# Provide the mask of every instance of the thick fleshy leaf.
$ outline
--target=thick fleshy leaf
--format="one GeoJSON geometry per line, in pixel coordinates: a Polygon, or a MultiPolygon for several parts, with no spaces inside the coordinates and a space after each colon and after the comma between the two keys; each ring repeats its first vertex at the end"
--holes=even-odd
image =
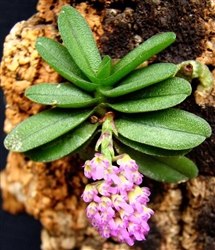
{"type": "Polygon", "coordinates": [[[161,148],[172,150],[183,150],[192,148],[197,146],[202,143],[205,139],[211,135],[211,129],[208,123],[203,119],[191,113],[182,110],[170,108],[165,110],[145,113],[137,115],[124,115],[120,118],[116,119],[115,122],[119,135],[120,134],[126,138],[137,142],[161,148]]]}
{"type": "Polygon", "coordinates": [[[121,145],[117,145],[117,150],[121,153],[128,153],[132,159],[134,159],[139,167],[139,171],[144,175],[148,177],[157,181],[165,182],[170,183],[175,183],[187,181],[188,179],[196,177],[198,173],[198,169],[194,163],[186,157],[184,156],[161,157],[155,156],[150,156],[139,152],[127,147],[121,145]]]}
{"type": "Polygon", "coordinates": [[[22,122],[12,130],[12,131],[5,139],[4,143],[6,148],[13,151],[20,152],[24,152],[42,145],[64,134],[79,125],[91,115],[93,111],[88,109],[80,110],[75,111],[71,109],[63,109],[56,108],[47,110],[30,117],[22,122]]]}
{"type": "Polygon", "coordinates": [[[106,89],[105,87],[100,90],[103,95],[110,97],[117,97],[136,91],[162,81],[170,77],[174,76],[177,71],[177,67],[175,64],[169,63],[157,63],[144,68],[138,69],[134,71],[117,85],[112,89],[106,89]]]}
{"type": "Polygon", "coordinates": [[[194,163],[186,157],[184,156],[162,157],[154,157],[146,155],[141,155],[135,159],[139,167],[139,171],[148,177],[155,180],[170,183],[184,182],[191,178],[195,178],[198,174],[198,169],[194,163]]]}
{"type": "Polygon", "coordinates": [[[76,63],[83,72],[92,80],[94,80],[97,74],[99,66],[101,63],[101,57],[91,31],[86,21],[77,10],[70,6],[63,6],[63,7],[58,19],[58,25],[61,36],[67,49],[76,63]]]}
{"type": "Polygon", "coordinates": [[[147,40],[139,46],[130,52],[125,56],[113,67],[111,75],[109,78],[105,79],[104,85],[113,85],[140,65],[142,63],[158,53],[163,50],[175,41],[176,36],[175,33],[171,32],[168,32],[159,34],[153,36],[147,40]]]}
{"type": "Polygon", "coordinates": [[[41,37],[37,39],[35,46],[37,50],[40,54],[43,59],[56,71],[65,78],[73,83],[77,86],[83,89],[92,92],[90,91],[96,90],[94,89],[98,86],[95,84],[90,82],[87,78],[82,72],[76,64],[71,56],[65,47],[56,41],[53,40],[45,37],[41,37]]]}
{"type": "Polygon", "coordinates": [[[107,78],[110,74],[111,73],[112,61],[111,59],[107,54],[103,59],[98,69],[97,78],[99,79],[103,79],[107,78]]]}
{"type": "Polygon", "coordinates": [[[169,150],[156,147],[155,147],[148,145],[140,143],[133,141],[130,140],[120,135],[117,136],[118,140],[125,145],[130,147],[131,148],[140,152],[143,153],[150,155],[157,156],[175,156],[184,155],[188,153],[192,149],[184,150],[169,150]]]}
{"type": "Polygon", "coordinates": [[[26,155],[30,157],[33,161],[46,162],[48,162],[56,160],[68,155],[74,153],[84,144],[89,140],[91,139],[98,126],[98,124],[92,124],[88,122],[85,122],[80,125],[71,131],[70,131],[63,135],[50,142],[43,145],[35,149],[25,152],[26,155]]]}
{"type": "Polygon", "coordinates": [[[35,102],[42,104],[49,105],[53,105],[57,107],[68,108],[80,108],[90,106],[98,101],[98,99],[92,97],[92,96],[78,88],[73,85],[65,83],[57,84],[44,83],[42,84],[35,85],[27,89],[25,93],[26,97],[35,102]]]}
{"type": "Polygon", "coordinates": [[[190,83],[183,79],[179,78],[169,78],[169,79],[138,91],[133,93],[130,95],[123,96],[124,101],[122,101],[108,105],[113,109],[121,112],[130,113],[146,112],[160,110],[168,108],[176,105],[182,102],[185,98],[191,94],[191,88],[190,83]]]}

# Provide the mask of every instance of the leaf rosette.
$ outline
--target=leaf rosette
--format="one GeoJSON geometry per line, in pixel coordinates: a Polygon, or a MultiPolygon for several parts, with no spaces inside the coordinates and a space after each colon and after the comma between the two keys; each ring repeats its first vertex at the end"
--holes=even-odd
{"type": "Polygon", "coordinates": [[[25,93],[26,97],[35,102],[46,105],[50,105],[52,108],[35,115],[24,121],[14,128],[4,141],[6,148],[17,152],[23,152],[35,161],[49,162],[74,153],[79,153],[91,143],[101,129],[103,116],[110,111],[115,112],[115,122],[117,133],[114,138],[115,151],[128,152],[138,163],[143,174],[158,181],[173,182],[183,181],[196,176],[198,171],[194,163],[184,156],[189,151],[203,142],[211,133],[211,128],[205,120],[195,115],[172,107],[182,102],[191,94],[192,90],[189,82],[177,75],[180,67],[172,63],[160,63],[152,64],[144,68],[136,68],[141,64],[171,45],[176,39],[175,33],[171,32],[161,33],[150,38],[126,55],[114,65],[108,55],[101,57],[91,31],[87,23],[77,10],[69,6],[64,6],[58,18],[59,31],[63,41],[63,45],[56,41],[45,37],[37,38],[36,48],[43,59],[64,78],[66,82],[53,84],[45,83],[33,86],[27,89],[25,93]]]}

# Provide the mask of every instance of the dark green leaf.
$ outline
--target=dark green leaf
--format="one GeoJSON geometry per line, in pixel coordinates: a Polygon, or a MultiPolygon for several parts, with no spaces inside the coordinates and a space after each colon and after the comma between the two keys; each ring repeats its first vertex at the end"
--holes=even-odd
{"type": "Polygon", "coordinates": [[[138,69],[134,71],[117,85],[117,86],[112,89],[102,89],[101,87],[101,93],[109,97],[116,97],[124,95],[141,89],[162,81],[170,77],[174,76],[177,71],[177,66],[171,63],[157,63],[159,64],[154,64],[144,68],[138,69]]]}
{"type": "Polygon", "coordinates": [[[128,153],[131,158],[135,160],[139,167],[139,171],[144,175],[152,179],[163,182],[172,183],[176,183],[186,181],[191,178],[195,178],[198,174],[198,170],[195,164],[190,160],[184,156],[161,157],[150,156],[139,152],[132,149],[128,147],[117,145],[118,152],[123,153],[128,153]]]}
{"type": "Polygon", "coordinates": [[[80,125],[71,131],[70,131],[63,135],[50,142],[43,145],[38,148],[26,152],[24,153],[32,159],[32,160],[42,162],[48,162],[56,160],[68,155],[74,153],[84,144],[89,140],[91,139],[98,125],[99,124],[93,124],[86,122],[85,122],[80,125]]]}
{"type": "Polygon", "coordinates": [[[42,145],[64,134],[74,128],[80,124],[90,116],[94,112],[88,109],[75,111],[71,109],[63,109],[55,108],[53,109],[47,110],[30,117],[22,122],[12,130],[12,131],[5,139],[4,143],[6,148],[13,151],[20,152],[24,152],[42,145]]]}
{"type": "MultiPolygon", "coordinates": [[[[198,170],[195,164],[185,156],[162,157],[154,157],[146,155],[139,155],[139,157],[135,158],[136,161],[139,167],[139,171],[148,177],[155,180],[170,183],[184,182],[191,178],[195,178],[198,174],[198,170]]],[[[133,159],[134,155],[130,155],[133,159]]]]}
{"type": "Polygon", "coordinates": [[[160,110],[168,108],[176,105],[182,102],[187,96],[191,94],[191,88],[190,84],[186,80],[179,78],[169,78],[169,79],[138,91],[133,93],[129,95],[124,96],[123,101],[108,105],[113,109],[122,112],[129,113],[146,112],[160,110]]]}
{"type": "Polygon", "coordinates": [[[111,59],[107,54],[103,59],[100,65],[98,70],[97,77],[99,79],[104,79],[108,77],[110,75],[112,63],[111,59]]]}
{"type": "Polygon", "coordinates": [[[86,21],[81,15],[78,11],[70,6],[63,6],[63,7],[58,19],[59,31],[67,49],[76,63],[79,67],[89,78],[89,79],[94,80],[97,74],[99,66],[102,60],[101,59],[97,46],[93,37],[92,32],[88,25],[86,21]]]}
{"type": "Polygon", "coordinates": [[[126,138],[137,142],[161,148],[172,150],[180,150],[189,149],[197,146],[202,143],[205,139],[211,135],[211,129],[208,123],[203,119],[191,113],[182,110],[176,109],[170,108],[172,109],[161,110],[163,111],[150,112],[139,115],[123,115],[122,118],[119,118],[115,121],[118,132],[120,134],[126,138]]]}
{"type": "Polygon", "coordinates": [[[139,46],[133,50],[125,56],[113,67],[112,72],[110,77],[105,80],[104,85],[113,85],[125,76],[136,68],[142,63],[150,58],[154,55],[158,53],[163,50],[175,41],[176,36],[175,33],[171,32],[167,32],[165,33],[159,34],[152,37],[147,40],[139,46]]]}
{"type": "Polygon", "coordinates": [[[130,147],[131,148],[140,152],[143,153],[150,155],[157,156],[175,156],[184,155],[188,153],[191,149],[185,150],[169,150],[156,147],[151,146],[126,139],[126,138],[120,135],[116,138],[118,138],[120,142],[121,142],[125,145],[130,147]]]}
{"type": "Polygon", "coordinates": [[[43,59],[56,71],[61,75],[68,80],[72,82],[79,87],[85,90],[90,91],[94,91],[97,86],[96,84],[89,82],[85,75],[82,72],[78,67],[71,56],[70,55],[65,47],[59,43],[51,39],[45,37],[41,37],[39,38],[38,38],[35,46],[38,51],[43,59]]]}
{"type": "Polygon", "coordinates": [[[86,107],[96,103],[99,99],[94,98],[80,89],[70,84],[65,83],[57,84],[43,83],[45,84],[41,84],[35,85],[27,89],[25,93],[26,97],[27,97],[31,100],[38,103],[48,105],[53,105],[57,107],[70,108],[77,108],[86,107]]]}

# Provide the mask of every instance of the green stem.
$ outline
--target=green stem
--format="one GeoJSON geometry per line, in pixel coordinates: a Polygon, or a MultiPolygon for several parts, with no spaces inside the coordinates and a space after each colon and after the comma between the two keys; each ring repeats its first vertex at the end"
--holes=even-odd
{"type": "Polygon", "coordinates": [[[101,146],[101,153],[104,154],[107,159],[111,162],[114,157],[113,139],[112,137],[113,133],[116,133],[116,130],[114,124],[114,113],[112,112],[107,112],[101,120],[102,124],[102,128],[101,135],[98,141],[97,142],[95,149],[98,150],[98,147],[101,146]]]}

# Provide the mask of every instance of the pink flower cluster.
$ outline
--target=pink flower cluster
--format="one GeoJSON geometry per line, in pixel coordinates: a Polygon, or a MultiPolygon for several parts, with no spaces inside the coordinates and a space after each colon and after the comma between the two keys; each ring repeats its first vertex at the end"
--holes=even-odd
{"type": "Polygon", "coordinates": [[[145,240],[145,236],[149,231],[149,226],[147,222],[154,212],[146,206],[149,200],[150,190],[146,187],[141,188],[138,186],[142,181],[142,176],[138,171],[138,166],[135,161],[131,159],[129,155],[123,154],[117,161],[118,167],[113,165],[103,154],[96,153],[94,158],[85,162],[84,166],[84,173],[87,178],[91,178],[96,182],[87,185],[82,195],[83,201],[90,203],[86,209],[86,213],[92,224],[98,231],[102,237],[116,237],[121,242],[125,242],[130,245],[133,245],[135,240],[145,240]]]}

